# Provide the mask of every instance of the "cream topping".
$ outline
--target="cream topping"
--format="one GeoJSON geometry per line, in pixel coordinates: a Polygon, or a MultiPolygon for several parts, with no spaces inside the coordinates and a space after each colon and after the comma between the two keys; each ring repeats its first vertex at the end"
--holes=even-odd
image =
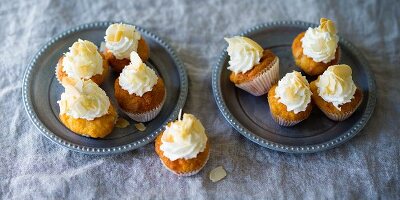
{"type": "Polygon", "coordinates": [[[199,153],[204,151],[206,147],[207,139],[206,133],[204,128],[200,121],[193,115],[189,114],[184,114],[182,119],[178,119],[178,120],[167,125],[165,130],[161,139],[162,143],[160,148],[164,153],[164,155],[172,161],[179,159],[191,159],[196,157],[199,153]]]}
{"type": "Polygon", "coordinates": [[[90,41],[78,39],[78,41],[73,44],[69,49],[69,52],[66,53],[62,61],[63,69],[67,74],[70,77],[77,79],[89,79],[93,76],[98,74],[102,74],[103,70],[103,59],[97,49],[97,46],[90,41]]]}
{"type": "Polygon", "coordinates": [[[139,56],[136,52],[132,52],[130,57],[131,63],[123,69],[120,75],[119,79],[119,83],[122,89],[126,90],[130,94],[134,94],[138,96],[142,96],[145,93],[152,90],[153,86],[157,83],[158,77],[154,70],[145,65],[139,56]]]}
{"type": "Polygon", "coordinates": [[[65,88],[65,92],[61,94],[61,99],[57,102],[60,107],[60,114],[66,114],[74,118],[80,118],[88,120],[92,120],[96,118],[100,117],[108,113],[110,103],[109,99],[104,91],[95,83],[91,79],[84,81],[79,79],[72,82],[67,82],[65,78],[63,81],[63,85],[65,88]]]}
{"type": "Polygon", "coordinates": [[[304,76],[302,76],[300,72],[294,71],[292,73],[288,73],[278,82],[278,86],[275,89],[276,96],[274,97],[279,99],[278,101],[286,106],[288,112],[292,111],[296,114],[300,112],[305,111],[308,105],[311,101],[311,95],[312,93],[309,87],[309,84],[304,76]]]}
{"type": "Polygon", "coordinates": [[[341,110],[340,105],[350,102],[354,97],[355,92],[357,88],[352,79],[352,69],[347,65],[344,64],[340,65],[335,65],[331,66],[321,75],[319,77],[316,83],[318,89],[318,93],[325,101],[330,102],[339,110],[341,110]]]}
{"type": "Polygon", "coordinates": [[[136,30],[135,26],[119,23],[121,24],[113,24],[108,27],[106,31],[105,42],[106,40],[106,46],[108,50],[112,52],[114,56],[118,59],[129,59],[130,57],[130,53],[133,51],[137,51],[138,46],[138,42],[141,38],[140,32],[136,31],[136,30]]]}
{"type": "Polygon", "coordinates": [[[308,28],[304,36],[301,40],[302,42],[303,54],[311,58],[316,62],[320,62],[327,63],[334,59],[335,59],[335,54],[338,44],[338,38],[336,28],[334,23],[330,19],[321,18],[320,22],[320,26],[313,28],[308,28]]]}
{"type": "Polygon", "coordinates": [[[228,43],[227,51],[230,58],[228,70],[232,71],[237,74],[238,73],[245,73],[250,70],[256,65],[260,63],[261,58],[263,55],[263,48],[258,44],[254,41],[246,37],[236,36],[231,38],[224,38],[228,43]]]}

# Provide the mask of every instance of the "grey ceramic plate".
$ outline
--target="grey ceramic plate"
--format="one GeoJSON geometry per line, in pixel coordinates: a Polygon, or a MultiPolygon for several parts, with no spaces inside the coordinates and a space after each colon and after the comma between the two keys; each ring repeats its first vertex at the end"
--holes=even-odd
{"type": "MultiPolygon", "coordinates": [[[[122,129],[116,127],[111,134],[103,139],[93,139],[77,135],[67,129],[59,120],[58,116],[59,112],[59,108],[57,104],[61,94],[64,90],[55,77],[55,68],[58,60],[78,38],[90,40],[99,46],[104,39],[105,30],[112,22],[99,22],[97,23],[85,24],[66,31],[57,36],[47,43],[34,57],[27,68],[24,75],[22,93],[23,91],[23,101],[27,112],[35,126],[49,139],[69,149],[85,153],[96,154],[105,154],[125,152],[142,146],[152,141],[160,132],[167,122],[175,119],[185,102],[188,90],[187,75],[183,65],[169,45],[157,36],[143,28],[137,27],[137,29],[146,40],[150,48],[150,58],[147,64],[154,68],[164,81],[167,93],[166,100],[164,105],[159,115],[151,121],[145,124],[147,128],[144,132],[138,131],[134,126],[135,122],[130,120],[130,126],[122,129]]],[[[101,87],[106,91],[113,104],[117,106],[115,99],[113,97],[114,92],[113,88],[114,80],[119,76],[115,73],[109,73],[111,74],[106,81],[101,87]]],[[[119,111],[119,115],[129,120],[129,118],[119,111]]]]}
{"type": "MultiPolygon", "coordinates": [[[[361,88],[364,94],[363,102],[356,112],[348,119],[342,122],[335,122],[327,118],[318,108],[314,107],[311,116],[304,121],[293,127],[286,128],[280,126],[274,122],[270,114],[266,95],[258,97],[255,97],[244,91],[235,87],[229,80],[230,71],[227,70],[229,57],[225,50],[220,57],[218,62],[213,69],[212,76],[212,84],[215,100],[221,112],[228,122],[240,133],[252,141],[262,146],[278,151],[294,153],[310,153],[329,149],[341,144],[353,137],[363,128],[369,119],[373,111],[376,100],[376,93],[375,84],[367,63],[365,59],[355,47],[349,42],[340,37],[339,43],[342,55],[340,63],[348,64],[352,67],[353,73],[353,79],[357,85],[361,88]]],[[[301,71],[299,68],[295,67],[291,52],[291,44],[296,35],[304,31],[309,27],[313,27],[317,25],[303,22],[288,22],[284,21],[265,24],[257,26],[241,34],[250,37],[260,44],[264,48],[270,48],[280,59],[280,74],[281,78],[285,74],[294,70],[301,71]]],[[[317,77],[306,77],[310,82],[317,77]]]]}

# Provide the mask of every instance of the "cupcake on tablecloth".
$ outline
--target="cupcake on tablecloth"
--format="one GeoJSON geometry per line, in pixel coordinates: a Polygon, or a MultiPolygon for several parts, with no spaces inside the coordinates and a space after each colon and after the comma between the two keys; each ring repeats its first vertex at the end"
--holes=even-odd
{"type": "Polygon", "coordinates": [[[312,93],[309,87],[309,84],[305,77],[300,74],[302,73],[295,71],[291,72],[293,73],[288,73],[275,85],[269,90],[268,95],[268,101],[270,109],[271,114],[273,118],[279,125],[284,126],[292,126],[308,118],[311,112],[312,108],[311,97],[312,93]]]}
{"type": "Polygon", "coordinates": [[[131,63],[122,70],[119,77],[115,80],[114,87],[115,97],[121,109],[132,119],[139,122],[146,122],[155,118],[160,112],[166,97],[166,93],[163,80],[156,74],[154,70],[144,64],[136,52],[132,52],[130,59],[131,63]]]}
{"type": "Polygon", "coordinates": [[[292,53],[295,60],[296,65],[302,69],[306,74],[313,76],[322,74],[328,67],[328,66],[337,64],[339,62],[340,52],[338,44],[339,38],[337,35],[336,27],[334,23],[330,20],[325,18],[320,18],[320,26],[313,28],[308,28],[308,30],[297,35],[292,44],[292,53]]]}
{"type": "Polygon", "coordinates": [[[155,144],[155,150],[163,164],[170,171],[180,176],[189,176],[198,173],[205,165],[208,160],[210,152],[210,145],[202,123],[193,115],[189,114],[184,114],[182,119],[180,115],[178,120],[171,122],[166,126],[165,131],[160,134],[156,139],[155,144]]]}
{"type": "Polygon", "coordinates": [[[58,102],[60,109],[59,117],[61,121],[67,128],[76,133],[84,136],[96,138],[102,138],[111,133],[113,129],[118,116],[107,95],[98,85],[91,80],[77,80],[68,78],[64,78],[62,83],[65,88],[65,92],[61,94],[61,98],[58,102]]]}
{"type": "Polygon", "coordinates": [[[310,88],[313,93],[312,98],[314,102],[320,110],[324,112],[327,117],[335,121],[342,121],[348,118],[354,113],[361,103],[363,98],[363,94],[361,90],[355,85],[352,79],[352,72],[351,68],[347,65],[341,64],[343,65],[334,65],[329,67],[323,74],[318,77],[318,79],[310,83],[310,88]]]}
{"type": "Polygon", "coordinates": [[[56,68],[56,76],[60,83],[61,83],[63,79],[67,77],[77,79],[82,79],[86,80],[90,79],[94,82],[99,85],[103,82],[108,74],[109,67],[108,63],[99,52],[96,45],[89,41],[85,40],[77,39],[79,40],[70,47],[68,52],[60,58],[56,68]]]}
{"type": "Polygon", "coordinates": [[[140,58],[145,62],[149,57],[149,48],[146,42],[139,32],[136,30],[135,26],[120,23],[118,24],[113,24],[108,27],[106,31],[105,42],[106,42],[105,47],[106,47],[103,53],[106,59],[114,70],[120,73],[125,66],[129,65],[130,61],[130,55],[132,51],[137,52],[140,58]]]}
{"type": "Polygon", "coordinates": [[[230,80],[238,87],[246,91],[255,96],[259,96],[267,93],[271,86],[279,80],[279,58],[271,51],[267,49],[265,50],[258,44],[254,41],[246,37],[237,36],[230,38],[225,38],[229,45],[227,51],[230,58],[228,70],[231,70],[230,80]]]}

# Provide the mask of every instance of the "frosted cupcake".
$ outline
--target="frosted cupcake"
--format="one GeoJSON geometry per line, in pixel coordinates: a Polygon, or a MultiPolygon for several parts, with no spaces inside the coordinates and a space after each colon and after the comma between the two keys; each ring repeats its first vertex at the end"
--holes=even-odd
{"type": "Polygon", "coordinates": [[[129,65],[130,61],[130,55],[133,51],[137,52],[141,59],[145,62],[149,57],[149,48],[146,42],[141,35],[136,29],[135,26],[119,23],[121,24],[112,24],[107,28],[105,37],[106,47],[103,53],[106,59],[114,70],[120,73],[125,66],[129,65]]]}
{"type": "Polygon", "coordinates": [[[227,51],[230,58],[228,70],[231,70],[230,80],[238,87],[250,93],[255,96],[259,96],[267,93],[271,86],[279,80],[279,58],[269,50],[265,50],[258,44],[252,40],[245,37],[236,36],[231,38],[225,38],[229,45],[227,51]]]}
{"type": "Polygon", "coordinates": [[[363,98],[363,94],[361,90],[357,88],[352,79],[352,72],[351,68],[347,65],[341,64],[343,65],[334,65],[329,67],[323,74],[319,76],[317,80],[311,82],[310,87],[313,93],[312,98],[314,102],[320,110],[324,112],[327,117],[335,121],[342,121],[348,118],[354,113],[361,103],[363,98]]]}
{"type": "Polygon", "coordinates": [[[96,138],[103,138],[112,132],[117,118],[117,114],[105,92],[95,83],[91,79],[84,81],[65,78],[62,83],[65,88],[65,92],[61,94],[61,98],[58,102],[60,108],[60,112],[59,116],[61,121],[67,128],[76,133],[84,136],[96,138]]]}
{"type": "Polygon", "coordinates": [[[78,39],[69,49],[69,52],[65,53],[65,55],[60,58],[56,68],[56,76],[60,83],[62,82],[63,78],[67,77],[75,79],[82,79],[86,80],[90,79],[97,84],[101,84],[105,79],[108,74],[109,67],[107,62],[98,51],[97,46],[90,41],[78,39]]]}
{"type": "Polygon", "coordinates": [[[292,51],[295,61],[296,65],[298,66],[306,73],[313,76],[322,74],[330,65],[334,65],[338,63],[340,54],[338,44],[338,38],[335,24],[331,20],[324,18],[320,18],[320,26],[314,28],[310,28],[305,32],[300,33],[294,40],[292,46],[292,51]]]}
{"type": "Polygon", "coordinates": [[[131,52],[131,63],[123,69],[119,77],[115,81],[114,87],[115,97],[121,109],[132,119],[139,122],[146,122],[155,118],[160,112],[165,100],[166,94],[163,81],[161,78],[156,75],[155,71],[147,66],[142,61],[136,52],[131,52]]]}
{"type": "Polygon", "coordinates": [[[273,118],[279,125],[284,126],[293,126],[309,117],[312,109],[311,97],[312,93],[309,87],[309,84],[304,76],[302,76],[300,72],[294,71],[292,73],[288,73],[275,85],[269,90],[268,95],[268,101],[270,109],[271,114],[273,118]]]}
{"type": "Polygon", "coordinates": [[[179,118],[176,122],[171,122],[166,126],[165,131],[156,138],[155,145],[155,150],[163,164],[170,171],[180,176],[189,176],[198,173],[205,165],[208,160],[210,151],[210,145],[204,128],[200,121],[193,115],[189,114],[184,114],[182,119],[179,118]]]}

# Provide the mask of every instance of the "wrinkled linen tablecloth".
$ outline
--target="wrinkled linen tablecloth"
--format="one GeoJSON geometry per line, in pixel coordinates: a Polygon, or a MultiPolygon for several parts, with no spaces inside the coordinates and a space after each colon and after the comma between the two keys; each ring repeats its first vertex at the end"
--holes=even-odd
{"type": "Polygon", "coordinates": [[[169,198],[220,199],[230,198],[243,199],[303,199],[330,199],[343,198],[374,199],[378,197],[400,199],[399,167],[400,97],[399,83],[400,71],[400,1],[347,1],[244,1],[240,0],[226,1],[205,0],[201,2],[176,0],[168,1],[32,1],[14,0],[0,2],[0,102],[0,199],[40,199],[45,197],[75,199],[114,199],[121,197],[132,199],[140,198],[147,199],[169,198]],[[22,105],[21,82],[24,70],[32,57],[40,47],[58,33],[80,24],[96,21],[125,21],[145,27],[168,41],[185,64],[189,77],[189,94],[184,110],[198,116],[207,129],[212,148],[210,160],[204,169],[196,177],[178,178],[163,167],[154,151],[153,143],[133,151],[114,156],[96,156],[73,152],[61,147],[42,136],[30,121],[22,105]],[[260,23],[282,20],[299,20],[317,23],[320,17],[332,18],[336,22],[341,35],[355,44],[367,58],[376,80],[377,90],[377,105],[371,119],[363,130],[346,144],[328,151],[307,155],[296,155],[281,153],[264,148],[244,138],[228,124],[218,110],[213,98],[211,88],[211,69],[226,44],[222,37],[234,35],[260,23]],[[221,164],[229,175],[223,180],[213,184],[208,177],[210,171],[221,164]]]}

